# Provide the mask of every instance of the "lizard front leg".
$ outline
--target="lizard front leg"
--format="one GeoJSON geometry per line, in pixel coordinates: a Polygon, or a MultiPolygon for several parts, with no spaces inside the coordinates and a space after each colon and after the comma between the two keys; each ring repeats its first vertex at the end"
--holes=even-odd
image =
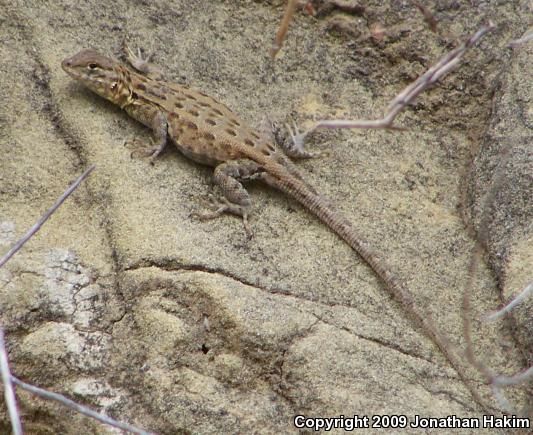
{"type": "Polygon", "coordinates": [[[222,190],[224,195],[224,199],[214,201],[216,209],[208,213],[195,213],[192,214],[203,220],[212,219],[217,217],[224,213],[230,213],[242,217],[245,230],[249,237],[251,236],[251,231],[248,224],[248,217],[251,204],[250,196],[240,181],[253,179],[260,176],[261,168],[256,162],[246,159],[240,159],[219,164],[214,171],[214,181],[222,190]]]}
{"type": "MultiPolygon", "coordinates": [[[[149,157],[152,165],[154,160],[164,149],[168,141],[168,123],[167,118],[163,112],[151,107],[131,105],[125,108],[128,114],[152,129],[153,137],[151,140],[151,145],[147,146],[144,142],[137,146],[133,146],[132,157],[136,154],[142,157],[149,157]]],[[[134,139],[135,140],[126,141],[126,144],[134,144],[138,141],[134,139]]]]}

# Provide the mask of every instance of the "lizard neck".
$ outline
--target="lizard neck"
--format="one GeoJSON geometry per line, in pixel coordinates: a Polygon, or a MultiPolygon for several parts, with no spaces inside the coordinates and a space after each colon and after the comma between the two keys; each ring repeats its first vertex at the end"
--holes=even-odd
{"type": "Polygon", "coordinates": [[[117,73],[120,78],[118,81],[118,89],[114,99],[111,101],[115,104],[124,109],[135,101],[137,97],[136,96],[134,82],[132,79],[132,75],[135,74],[122,66],[117,67],[117,73]]]}

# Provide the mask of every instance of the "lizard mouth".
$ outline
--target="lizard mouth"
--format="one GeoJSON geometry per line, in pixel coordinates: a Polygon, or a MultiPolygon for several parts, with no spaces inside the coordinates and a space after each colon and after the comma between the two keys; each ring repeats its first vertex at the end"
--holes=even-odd
{"type": "Polygon", "coordinates": [[[73,65],[72,58],[66,58],[61,62],[61,66],[64,71],[72,77],[74,78],[78,78],[78,73],[77,75],[73,67],[73,65]]]}

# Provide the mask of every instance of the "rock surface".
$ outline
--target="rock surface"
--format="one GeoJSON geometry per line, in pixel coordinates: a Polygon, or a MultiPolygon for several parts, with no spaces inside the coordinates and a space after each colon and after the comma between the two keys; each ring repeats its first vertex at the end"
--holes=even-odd
{"type": "MultiPolygon", "coordinates": [[[[116,418],[157,433],[294,433],[293,416],[403,415],[478,417],[487,412],[501,413],[501,406],[476,370],[465,365],[471,383],[465,385],[435,346],[414,324],[365,263],[319,221],[282,195],[258,184],[250,187],[254,201],[253,238],[248,240],[238,219],[227,217],[204,223],[190,217],[213,188],[209,168],[199,167],[169,148],[153,166],[131,157],[123,142],[134,136],[148,140],[150,133],[115,107],[74,83],[61,69],[60,60],[88,46],[118,57],[123,38],[147,50],[175,82],[187,83],[223,101],[252,125],[291,118],[306,126],[315,118],[379,118],[392,97],[489,18],[497,25],[447,78],[424,94],[397,120],[407,131],[320,131],[313,135],[310,146],[332,149],[331,157],[300,163],[306,178],[340,208],[407,285],[419,307],[429,312],[454,346],[464,348],[461,306],[474,239],[467,228],[472,224],[479,234],[483,200],[490,187],[495,165],[507,154],[505,177],[498,190],[488,226],[487,263],[480,264],[472,294],[475,352],[495,373],[512,374],[532,365],[531,301],[518,308],[514,324],[480,320],[514,296],[531,280],[532,249],[532,43],[510,50],[506,44],[527,32],[532,11],[530,2],[430,2],[438,24],[438,33],[431,32],[419,11],[408,2],[365,2],[365,11],[328,7],[314,18],[298,11],[276,62],[266,56],[284,8],[282,2],[158,1],[19,1],[0,3],[0,98],[0,247],[4,253],[90,163],[98,168],[31,241],[0,272],[0,314],[14,374],[28,382],[64,394],[116,418]],[[485,408],[473,399],[472,390],[482,397],[485,408]]],[[[107,433],[112,430],[53,403],[19,392],[22,420],[27,433],[107,433]]],[[[505,393],[519,414],[531,398],[514,390],[505,393]]],[[[8,432],[10,424],[1,398],[0,433],[8,432]]]]}

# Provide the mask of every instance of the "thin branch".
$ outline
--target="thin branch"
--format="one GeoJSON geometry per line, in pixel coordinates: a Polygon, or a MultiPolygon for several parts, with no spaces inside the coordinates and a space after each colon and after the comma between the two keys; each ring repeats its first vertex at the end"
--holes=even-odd
{"type": "MultiPolygon", "coordinates": [[[[5,349],[4,336],[2,328],[0,328],[0,368],[2,379],[4,386],[4,392],[12,425],[14,435],[22,435],[21,423],[18,415],[15,396],[12,383],[23,389],[31,393],[47,399],[56,401],[76,411],[106,424],[134,433],[144,435],[149,435],[150,433],[129,424],[120,422],[90,409],[71,400],[60,394],[45,390],[26,383],[11,375],[9,370],[7,353],[5,349]]],[[[96,168],[93,164],[74,182],[27,232],[0,260],[0,267],[2,267],[13,255],[19,251],[22,247],[41,227],[48,219],[74,191],[87,176],[96,168]]]]}
{"type": "Polygon", "coordinates": [[[13,435],[22,435],[22,428],[19,416],[16,399],[12,384],[7,352],[5,346],[5,342],[3,329],[0,326],[0,372],[4,388],[4,395],[10,417],[13,435]]]}
{"type": "MultiPolygon", "coordinates": [[[[495,375],[484,363],[474,355],[474,347],[471,335],[472,330],[471,319],[470,299],[477,271],[481,258],[483,247],[487,245],[489,238],[489,226],[490,210],[494,203],[497,194],[503,182],[507,165],[511,154],[511,147],[507,146],[501,156],[499,162],[494,172],[492,183],[481,205],[482,214],[480,220],[478,233],[476,242],[472,252],[467,283],[464,290],[462,311],[463,325],[463,332],[466,344],[465,355],[470,364],[480,372],[491,386],[495,398],[502,409],[507,412],[512,413],[516,412],[505,396],[502,387],[515,386],[533,379],[533,366],[516,375],[512,376],[495,375]]],[[[488,318],[492,320],[499,318],[509,311],[529,295],[533,290],[533,283],[529,283],[524,290],[505,307],[488,318]]]]}
{"type": "Polygon", "coordinates": [[[510,47],[514,48],[533,39],[533,32],[530,33],[526,35],[521,38],[511,41],[508,45],[508,47],[510,47]]]}
{"type": "Polygon", "coordinates": [[[511,155],[511,147],[507,147],[504,151],[498,165],[495,170],[492,182],[485,197],[482,202],[481,207],[482,212],[479,225],[477,239],[473,248],[470,263],[468,274],[468,278],[463,295],[463,305],[461,314],[463,319],[463,333],[466,345],[465,355],[469,363],[479,371],[485,378],[487,382],[492,383],[495,376],[484,363],[475,356],[473,342],[471,336],[472,331],[471,318],[470,299],[483,248],[488,243],[489,211],[493,205],[497,194],[503,182],[506,167],[511,155]]]}
{"type": "Polygon", "coordinates": [[[66,199],[79,185],[95,168],[95,165],[92,165],[79,177],[43,215],[11,249],[0,259],[0,268],[17,252],[21,249],[24,244],[35,234],[48,219],[66,199]]]}
{"type": "Polygon", "coordinates": [[[432,31],[437,34],[437,21],[434,16],[428,8],[424,5],[418,2],[419,1],[412,0],[412,2],[422,14],[426,23],[427,23],[431,31],[432,31]]]}
{"type": "Polygon", "coordinates": [[[466,360],[481,373],[489,384],[491,383],[495,376],[485,364],[475,356],[472,338],[471,311],[470,303],[472,290],[477,272],[482,250],[482,246],[479,240],[477,241],[472,254],[468,274],[468,280],[463,295],[462,313],[463,325],[463,334],[466,346],[465,351],[466,360]]]}
{"type": "Polygon", "coordinates": [[[497,386],[508,386],[517,385],[533,379],[533,366],[522,372],[513,376],[498,376],[493,379],[493,384],[497,386]]]}
{"type": "Polygon", "coordinates": [[[516,306],[533,293],[533,282],[526,286],[522,292],[521,292],[504,307],[500,310],[486,317],[486,319],[492,321],[497,319],[503,316],[510,311],[516,306]]]}
{"type": "Polygon", "coordinates": [[[515,411],[516,412],[511,404],[506,397],[501,388],[493,384],[491,387],[492,387],[493,394],[500,407],[500,409],[510,414],[515,414],[515,411]]]}
{"type": "Polygon", "coordinates": [[[475,45],[477,41],[489,31],[495,27],[490,21],[487,26],[482,26],[479,30],[466,41],[443,57],[434,65],[430,68],[414,82],[408,86],[394,98],[388,107],[384,117],[377,120],[320,120],[310,129],[298,135],[295,139],[299,145],[303,145],[303,141],[307,135],[319,128],[350,128],[373,129],[382,129],[403,130],[403,128],[394,126],[393,123],[396,116],[408,106],[418,95],[455,68],[459,63],[461,59],[468,49],[475,45]]]}
{"type": "Polygon", "coordinates": [[[80,413],[104,423],[132,433],[144,435],[151,435],[150,433],[129,424],[120,422],[97,412],[85,406],[79,404],[71,400],[60,394],[48,391],[44,389],[26,383],[11,375],[11,381],[19,387],[31,393],[48,400],[52,400],[60,403],[80,413]]]}
{"type": "Polygon", "coordinates": [[[289,0],[283,17],[278,29],[276,33],[275,39],[270,50],[270,56],[274,59],[281,48],[287,32],[290,22],[291,21],[298,2],[298,0],[289,0]]]}

